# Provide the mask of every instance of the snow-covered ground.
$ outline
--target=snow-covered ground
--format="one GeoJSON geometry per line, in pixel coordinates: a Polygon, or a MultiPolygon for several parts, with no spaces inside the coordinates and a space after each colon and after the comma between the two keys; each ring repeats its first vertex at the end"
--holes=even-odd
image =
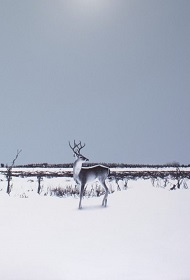
{"type": "MultiPolygon", "coordinates": [[[[31,191],[29,197],[14,195],[8,196],[2,187],[0,194],[0,280],[90,280],[114,280],[118,279],[141,280],[173,280],[190,279],[190,268],[189,264],[190,254],[190,221],[189,217],[190,209],[190,190],[184,188],[170,192],[168,188],[153,187],[151,180],[129,180],[127,190],[116,191],[108,196],[108,208],[101,208],[102,197],[83,198],[83,210],[78,210],[78,198],[71,197],[63,198],[39,195],[31,191]]],[[[22,177],[22,187],[24,190],[24,183],[32,183],[22,177]]],[[[55,178],[57,185],[64,178],[55,178]]],[[[18,183],[13,183],[13,190],[17,189],[18,183]]],[[[2,180],[1,185],[5,184],[2,180]]]]}

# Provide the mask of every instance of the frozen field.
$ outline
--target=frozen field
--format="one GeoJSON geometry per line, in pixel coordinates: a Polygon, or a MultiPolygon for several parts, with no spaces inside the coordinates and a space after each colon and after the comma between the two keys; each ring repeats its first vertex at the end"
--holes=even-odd
{"type": "MultiPolygon", "coordinates": [[[[19,185],[19,178],[13,189],[12,195],[8,196],[2,187],[0,194],[0,279],[7,280],[96,280],[116,280],[120,279],[139,280],[177,280],[190,279],[190,268],[189,264],[190,254],[190,221],[189,217],[190,209],[190,190],[183,188],[179,190],[171,191],[169,189],[173,182],[169,183],[167,188],[153,187],[151,180],[129,180],[127,190],[118,191],[115,186],[115,192],[109,195],[107,208],[101,208],[102,197],[83,198],[83,209],[78,211],[78,198],[71,197],[63,198],[40,195],[30,191],[28,197],[20,196],[22,186],[24,190],[24,182],[32,183],[22,177],[23,186],[19,185]]],[[[61,184],[58,177],[56,184],[61,184]]],[[[1,187],[6,182],[1,181],[1,187]]],[[[187,186],[190,181],[186,181],[187,186]]]]}

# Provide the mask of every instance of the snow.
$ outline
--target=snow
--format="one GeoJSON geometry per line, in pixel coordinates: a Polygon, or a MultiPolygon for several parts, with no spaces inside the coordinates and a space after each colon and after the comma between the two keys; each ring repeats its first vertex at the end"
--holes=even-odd
{"type": "MultiPolygon", "coordinates": [[[[169,280],[190,279],[190,268],[189,264],[190,254],[190,240],[189,236],[190,226],[189,214],[190,210],[190,193],[188,189],[183,189],[172,191],[166,188],[153,187],[150,180],[129,180],[127,190],[117,191],[109,195],[107,208],[101,207],[102,197],[83,198],[83,210],[78,210],[78,198],[70,197],[62,198],[33,194],[24,199],[16,195],[9,196],[4,192],[0,191],[0,279],[7,280],[89,280],[114,280],[119,279],[142,280],[169,280]]],[[[64,178],[54,178],[58,181],[64,178]]]]}

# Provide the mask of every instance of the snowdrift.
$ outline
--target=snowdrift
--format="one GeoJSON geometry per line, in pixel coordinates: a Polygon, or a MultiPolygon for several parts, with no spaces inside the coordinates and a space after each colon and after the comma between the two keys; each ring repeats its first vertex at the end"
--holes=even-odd
{"type": "Polygon", "coordinates": [[[139,180],[131,182],[127,190],[115,192],[109,195],[107,208],[101,208],[102,197],[83,198],[83,210],[78,210],[78,199],[73,197],[63,198],[44,196],[32,196],[28,198],[11,197],[4,193],[0,195],[0,279],[9,280],[93,280],[97,279],[102,280],[108,279],[113,280],[123,279],[138,280],[142,279],[169,280],[190,279],[190,268],[189,264],[190,252],[190,240],[189,236],[190,226],[189,214],[190,210],[190,193],[188,189],[183,189],[172,191],[162,188],[153,187],[150,180],[139,180]]]}

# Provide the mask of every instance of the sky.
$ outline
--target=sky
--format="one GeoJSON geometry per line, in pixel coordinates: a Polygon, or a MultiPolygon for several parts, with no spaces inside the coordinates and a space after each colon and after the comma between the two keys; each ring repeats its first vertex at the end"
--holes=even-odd
{"type": "Polygon", "coordinates": [[[74,160],[68,141],[79,140],[86,144],[82,154],[92,162],[147,164],[163,164],[175,161],[185,165],[190,163],[189,147],[190,143],[190,77],[190,0],[184,0],[56,0],[52,1],[48,0],[0,0],[0,96],[1,100],[0,119],[0,163],[9,164],[14,158],[18,149],[22,149],[16,164],[41,163],[66,163],[74,160]]]}

